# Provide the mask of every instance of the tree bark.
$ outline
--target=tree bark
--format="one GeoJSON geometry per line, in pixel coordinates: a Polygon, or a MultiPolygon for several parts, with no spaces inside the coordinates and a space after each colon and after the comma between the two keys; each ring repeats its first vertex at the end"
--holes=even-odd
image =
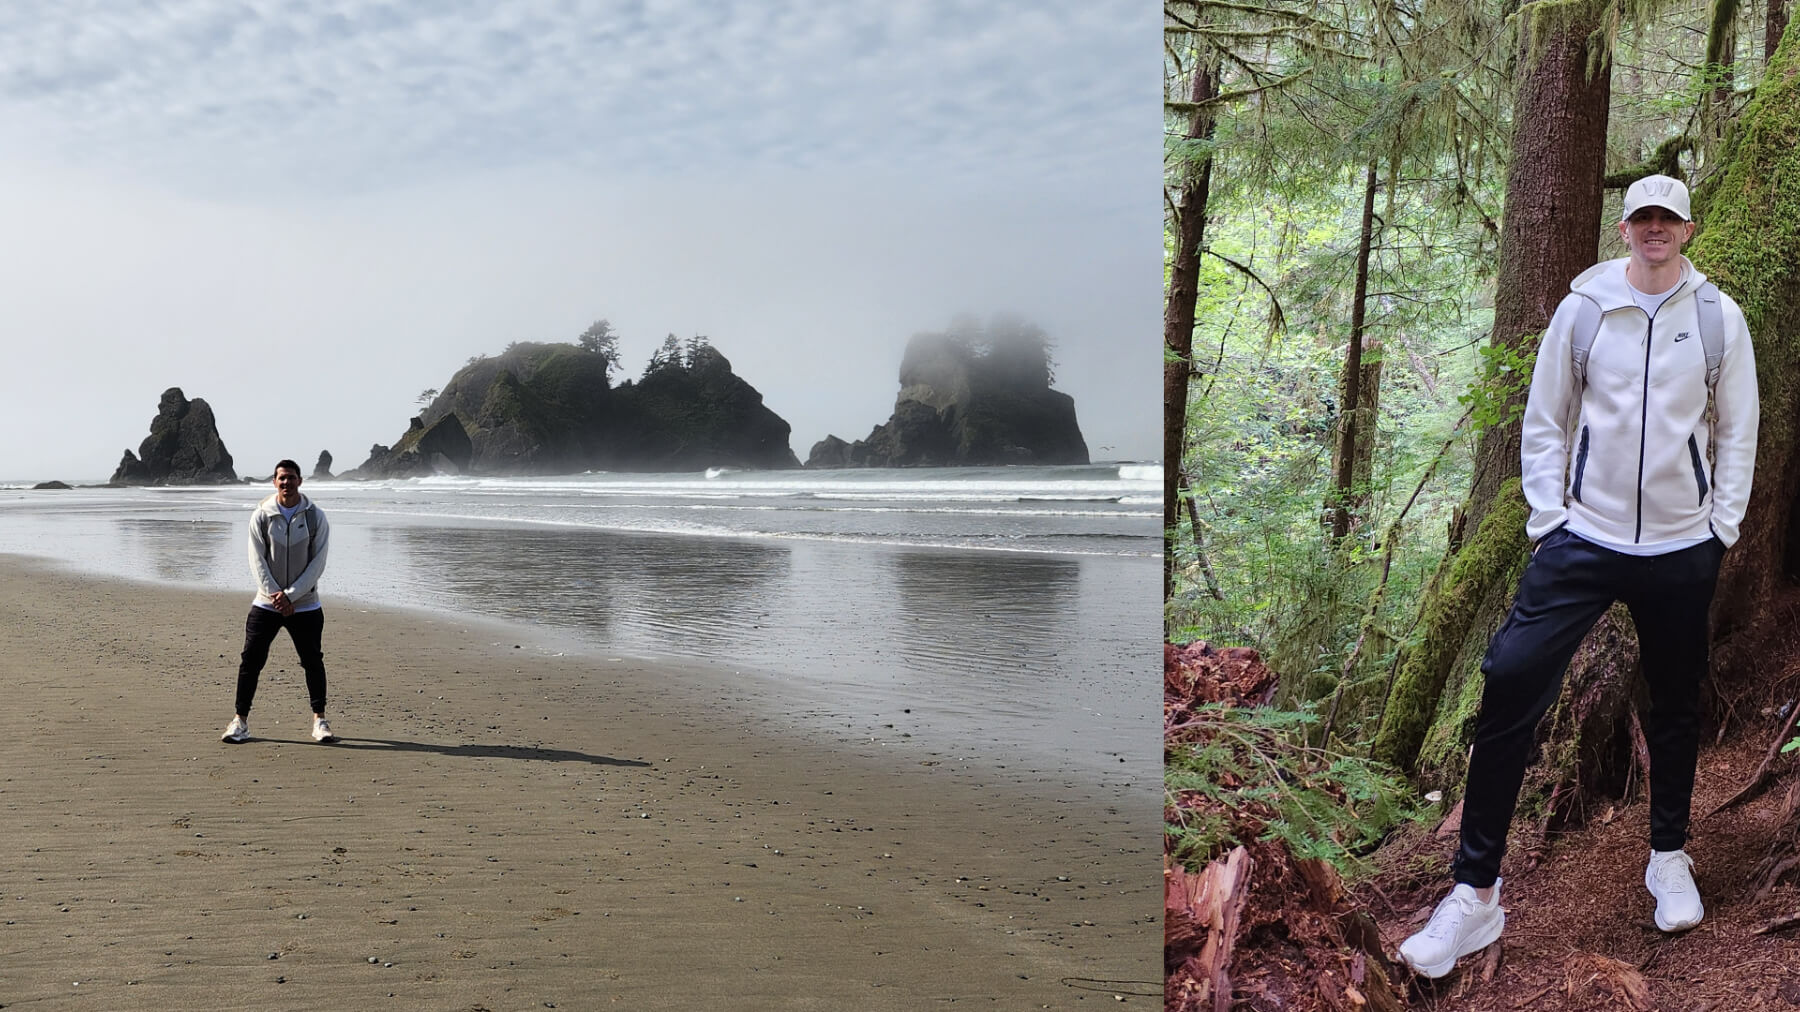
{"type": "Polygon", "coordinates": [[[1765,67],[1774,60],[1776,51],[1782,37],[1785,33],[1789,16],[1787,0],[1767,0],[1765,15],[1765,40],[1764,49],[1765,67]]]}
{"type": "Polygon", "coordinates": [[[1741,114],[1731,155],[1703,190],[1696,216],[1703,230],[1689,249],[1689,258],[1743,308],[1757,357],[1761,418],[1752,495],[1736,544],[1726,554],[1712,611],[1715,689],[1726,696],[1768,693],[1772,680],[1764,670],[1768,649],[1784,649],[1790,641],[1800,564],[1800,517],[1794,506],[1800,494],[1800,455],[1795,438],[1800,402],[1800,308],[1793,295],[1800,278],[1800,188],[1800,149],[1792,141],[1800,132],[1800,39],[1784,39],[1754,98],[1741,114]]]}
{"type": "Polygon", "coordinates": [[[1378,183],[1376,163],[1372,160],[1367,167],[1350,328],[1342,381],[1343,401],[1340,407],[1337,447],[1334,456],[1336,464],[1330,502],[1332,539],[1339,542],[1348,534],[1356,517],[1353,500],[1358,445],[1361,441],[1372,440],[1374,419],[1360,409],[1363,377],[1363,336],[1365,328],[1369,267],[1373,239],[1374,203],[1378,183]]]}
{"type": "MultiPolygon", "coordinates": [[[[1524,4],[1519,13],[1522,76],[1516,94],[1513,151],[1508,166],[1491,343],[1523,350],[1534,346],[1575,275],[1596,262],[1610,90],[1610,55],[1600,53],[1599,68],[1590,78],[1589,38],[1598,34],[1607,5],[1593,0],[1579,4],[1538,2],[1524,4]]],[[[1477,447],[1474,482],[1464,520],[1467,531],[1479,527],[1503,481],[1520,476],[1520,435],[1518,422],[1510,420],[1484,430],[1477,447]]],[[[1520,390],[1507,407],[1522,406],[1525,392],[1520,390]]]]}
{"type": "MultiPolygon", "coordinates": [[[[1531,351],[1573,278],[1597,257],[1609,98],[1608,53],[1589,54],[1609,5],[1591,0],[1581,3],[1528,3],[1519,10],[1520,76],[1515,102],[1514,149],[1508,168],[1491,344],[1531,351]]],[[[1475,472],[1461,527],[1450,532],[1453,546],[1421,604],[1420,632],[1404,657],[1372,751],[1375,756],[1445,787],[1460,784],[1481,681],[1477,668],[1486,643],[1505,614],[1527,553],[1523,527],[1528,514],[1517,484],[1521,473],[1519,423],[1509,417],[1483,431],[1477,445],[1475,472]]],[[[1589,685],[1583,672],[1571,670],[1558,719],[1571,698],[1582,700],[1576,722],[1552,722],[1551,733],[1567,735],[1591,726],[1588,716],[1606,708],[1588,697],[1613,698],[1589,685]]],[[[1521,406],[1527,391],[1519,389],[1506,407],[1521,406]]],[[[1546,749],[1545,756],[1573,755],[1573,750],[1546,749]]],[[[1603,627],[1594,634],[1603,640],[1614,633],[1603,627]]]]}
{"type": "Polygon", "coordinates": [[[1709,85],[1703,93],[1701,104],[1701,148],[1703,160],[1709,161],[1723,142],[1725,132],[1729,123],[1734,90],[1733,77],[1735,64],[1736,18],[1741,0],[1714,0],[1701,71],[1709,85]]]}
{"type": "MultiPolygon", "coordinates": [[[[1163,521],[1164,533],[1163,587],[1165,600],[1173,591],[1176,539],[1179,523],[1179,495],[1187,409],[1200,254],[1213,161],[1209,151],[1187,170],[1179,205],[1174,212],[1176,241],[1165,308],[1163,521]]],[[[1209,142],[1214,132],[1214,116],[1205,103],[1218,94],[1217,65],[1209,56],[1202,59],[1195,73],[1191,97],[1198,107],[1191,116],[1188,139],[1209,142]]]]}

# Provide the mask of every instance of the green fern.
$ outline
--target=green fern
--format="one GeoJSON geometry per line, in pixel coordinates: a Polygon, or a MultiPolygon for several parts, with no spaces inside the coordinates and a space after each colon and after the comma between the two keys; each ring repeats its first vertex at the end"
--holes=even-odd
{"type": "Polygon", "coordinates": [[[1174,740],[1165,741],[1165,828],[1170,855],[1194,869],[1230,848],[1256,840],[1281,840],[1296,857],[1323,859],[1351,878],[1363,870],[1359,857],[1381,842],[1396,825],[1414,816],[1413,794],[1406,782],[1375,762],[1304,745],[1306,729],[1319,719],[1312,711],[1224,707],[1216,704],[1200,707],[1174,740]]]}

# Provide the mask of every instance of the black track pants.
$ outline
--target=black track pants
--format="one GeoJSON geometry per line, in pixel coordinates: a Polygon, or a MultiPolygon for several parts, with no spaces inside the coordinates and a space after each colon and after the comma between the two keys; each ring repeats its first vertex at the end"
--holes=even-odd
{"type": "Polygon", "coordinates": [[[1716,539],[1660,556],[1643,557],[1620,554],[1560,529],[1544,538],[1521,580],[1511,613],[1492,639],[1481,668],[1485,679],[1464,800],[1460,845],[1451,870],[1456,881],[1484,889],[1495,882],[1538,723],[1558,698],[1565,669],[1581,641],[1614,601],[1625,602],[1636,628],[1650,703],[1644,726],[1650,755],[1651,847],[1658,850],[1680,849],[1686,842],[1698,747],[1697,689],[1708,663],[1708,612],[1725,546],[1716,539]]]}
{"type": "Polygon", "coordinates": [[[286,617],[275,611],[252,606],[248,615],[236,691],[236,713],[247,717],[273,640],[282,628],[287,628],[304,672],[313,714],[324,714],[326,702],[326,674],[321,648],[324,617],[322,609],[298,612],[286,617]]]}

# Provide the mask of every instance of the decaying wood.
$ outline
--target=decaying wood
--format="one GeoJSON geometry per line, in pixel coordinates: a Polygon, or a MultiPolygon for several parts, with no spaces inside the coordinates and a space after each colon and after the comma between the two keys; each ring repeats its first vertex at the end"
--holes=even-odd
{"type": "Polygon", "coordinates": [[[1489,946],[1481,960],[1479,971],[1479,978],[1484,983],[1491,982],[1496,975],[1503,957],[1503,943],[1498,940],[1489,946]]]}
{"type": "Polygon", "coordinates": [[[1254,863],[1242,845],[1223,858],[1209,863],[1198,875],[1189,875],[1178,865],[1165,869],[1165,959],[1180,959],[1181,955],[1198,950],[1195,977],[1200,983],[1199,1001],[1210,1002],[1214,1012],[1228,1012],[1233,1001],[1229,970],[1242,909],[1248,897],[1248,886],[1254,863]]]}
{"type": "Polygon", "coordinates": [[[1648,983],[1638,969],[1622,961],[1594,953],[1578,953],[1571,956],[1565,965],[1564,995],[1573,1000],[1579,992],[1585,992],[1589,986],[1595,985],[1614,997],[1622,999],[1628,1007],[1639,1012],[1647,1012],[1654,1007],[1648,983]]]}
{"type": "Polygon", "coordinates": [[[1761,763],[1746,785],[1735,794],[1708,812],[1709,818],[1737,804],[1751,799],[1761,792],[1768,778],[1769,771],[1781,748],[1791,737],[1800,718],[1800,702],[1789,701],[1787,719],[1770,744],[1761,763]]]}
{"type": "Polygon", "coordinates": [[[1636,773],[1629,777],[1625,797],[1628,802],[1631,796],[1631,784],[1639,776],[1646,785],[1649,781],[1650,759],[1649,750],[1637,707],[1633,705],[1630,712],[1630,729],[1634,755],[1636,773]]]}
{"type": "Polygon", "coordinates": [[[1773,919],[1753,929],[1753,934],[1768,934],[1789,929],[1800,925],[1800,911],[1796,911],[1773,919]]]}

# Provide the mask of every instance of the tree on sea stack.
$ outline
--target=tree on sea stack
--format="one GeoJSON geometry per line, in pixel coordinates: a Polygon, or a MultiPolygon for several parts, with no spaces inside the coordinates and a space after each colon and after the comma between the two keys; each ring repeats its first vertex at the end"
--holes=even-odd
{"type": "Polygon", "coordinates": [[[579,338],[577,344],[582,350],[601,356],[605,363],[606,374],[610,377],[611,371],[619,364],[618,335],[607,319],[601,318],[588,327],[579,338]]]}

